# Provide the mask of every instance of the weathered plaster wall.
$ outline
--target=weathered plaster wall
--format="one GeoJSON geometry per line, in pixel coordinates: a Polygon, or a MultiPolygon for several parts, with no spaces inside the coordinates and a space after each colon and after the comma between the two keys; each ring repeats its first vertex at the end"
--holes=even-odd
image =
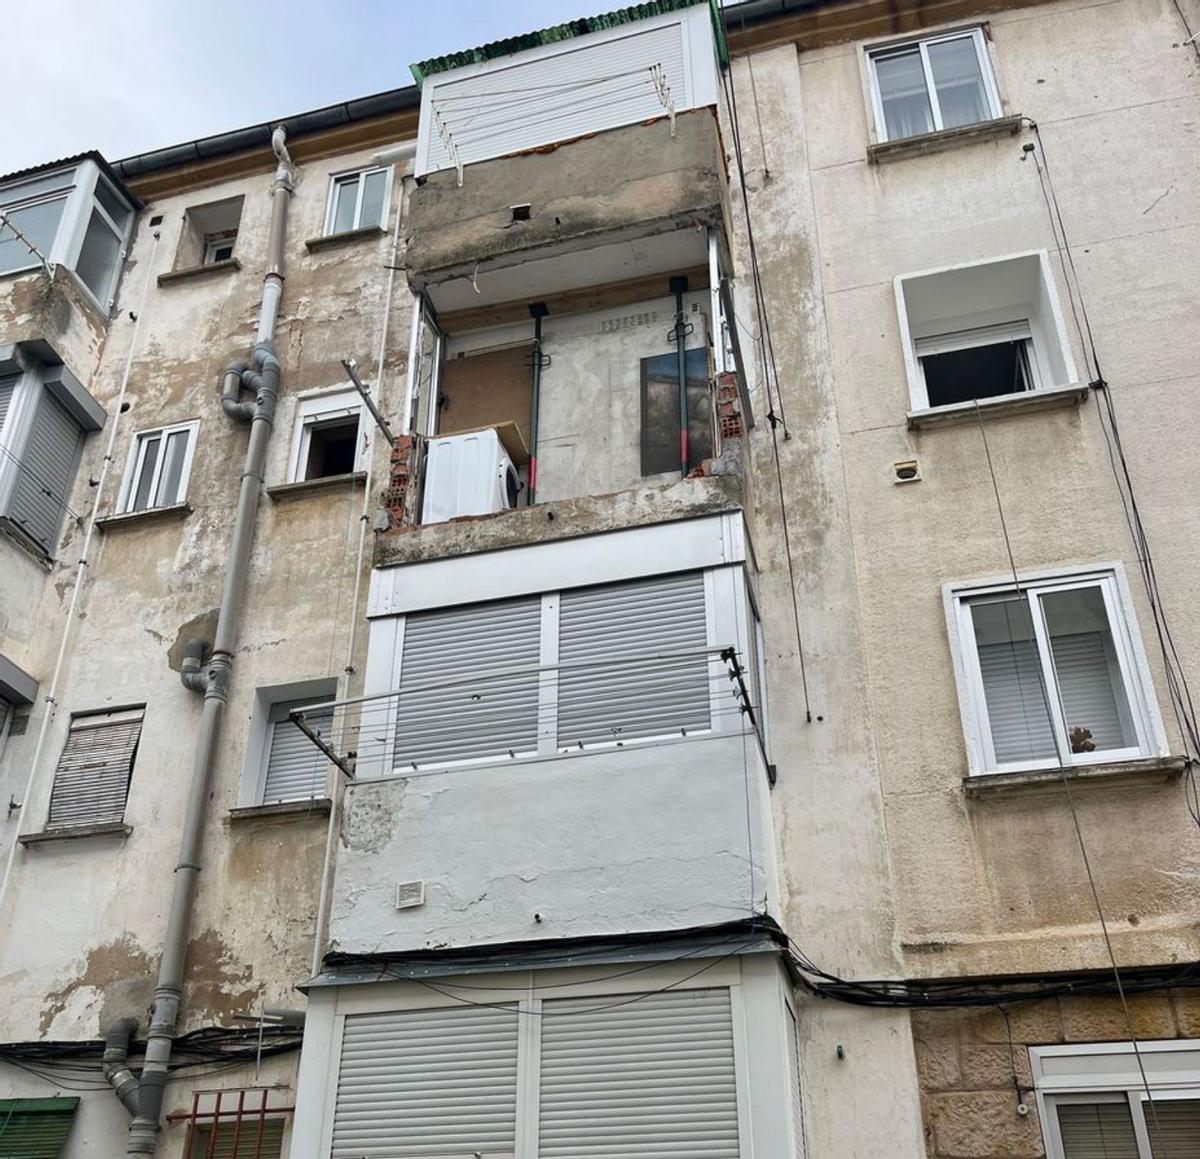
{"type": "Polygon", "coordinates": [[[762,825],[766,778],[752,740],[733,735],[376,781],[357,783],[347,790],[330,930],[333,947],[347,953],[390,952],[698,927],[747,918],[773,890],[768,888],[770,837],[762,825]],[[425,882],[425,905],[400,911],[393,906],[398,881],[425,882]]]}
{"type": "MultiPolygon", "coordinates": [[[[1118,998],[1065,997],[1012,1007],[1007,1022],[999,1011],[917,1011],[912,1015],[913,1037],[921,1085],[928,1159],[985,1159],[1002,1154],[1007,1159],[1042,1159],[1045,1153],[1030,1069],[1029,1046],[1063,1043],[1129,1042],[1129,1022],[1118,998]],[[1022,1100],[1030,1111],[1023,1117],[1016,1110],[1022,1100]]],[[[1191,991],[1170,991],[1132,996],[1129,1000],[1130,1016],[1139,1041],[1200,1037],[1200,1003],[1191,991]]]]}
{"type": "MultiPolygon", "coordinates": [[[[92,838],[19,850],[0,930],[0,972],[8,999],[0,1016],[0,1040],[92,1037],[117,1014],[143,1017],[152,993],[200,715],[200,700],[180,686],[177,671],[184,640],[212,633],[248,432],[220,412],[218,374],[231,358],[245,356],[253,338],[266,259],[271,171],[149,204],[141,217],[107,349],[93,380],[93,393],[111,407],[133,330],[128,317],[146,278],[171,269],[186,208],[236,195],[246,197],[236,253],[242,267],[160,287],[151,280],[102,513],[112,512],[132,439],[138,430],[198,418],[200,429],[187,497],[193,512],[175,519],[143,519],[98,535],[34,795],[2,824],[4,853],[17,832],[40,830],[46,816],[53,770],[72,712],[134,702],[148,705],[124,820],[133,828],[128,838],[92,838]]],[[[343,677],[363,491],[347,487],[314,491],[283,501],[261,500],[230,701],[212,787],[183,1018],[184,1028],[222,1021],[260,1006],[303,1004],[293,985],[307,977],[326,823],[317,811],[233,822],[256,687],[329,676],[343,677]]],[[[329,174],[369,162],[368,152],[310,163],[299,171],[287,242],[287,275],[277,341],[283,372],[282,395],[266,469],[267,486],[287,481],[297,394],[343,383],[342,357],[354,357],[373,382],[390,239],[372,235],[309,253],[303,241],[322,232],[329,174]]],[[[63,625],[68,570],[78,556],[80,532],[68,526],[56,575],[41,601],[28,654],[28,670],[47,681],[63,625]]],[[[408,334],[407,295],[398,292],[379,403],[395,419],[401,393],[408,334]]],[[[10,741],[0,768],[19,799],[40,722],[39,712],[26,735],[10,741]]],[[[91,438],[69,503],[78,510],[90,503],[101,451],[91,438]]]]}

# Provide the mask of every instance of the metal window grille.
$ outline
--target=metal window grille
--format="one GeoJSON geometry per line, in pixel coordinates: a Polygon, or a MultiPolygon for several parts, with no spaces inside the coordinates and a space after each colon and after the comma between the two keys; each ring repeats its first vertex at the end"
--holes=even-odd
{"type": "Polygon", "coordinates": [[[123,816],[144,715],[144,705],[135,708],[75,716],[55,772],[48,822],[50,828],[121,822],[123,816]]]}
{"type": "Polygon", "coordinates": [[[286,1093],[266,1087],[194,1091],[190,1111],[167,1115],[169,1121],[186,1123],[187,1131],[184,1152],[185,1159],[281,1159],[284,1129],[289,1115],[294,1111],[294,1105],[285,1104],[286,1093]]]}

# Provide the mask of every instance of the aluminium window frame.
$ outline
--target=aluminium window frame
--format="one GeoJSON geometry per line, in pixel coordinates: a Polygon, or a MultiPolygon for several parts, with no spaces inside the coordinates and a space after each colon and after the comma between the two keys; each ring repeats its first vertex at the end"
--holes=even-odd
{"type": "MultiPolygon", "coordinates": [[[[926,36],[911,37],[863,47],[867,81],[874,120],[874,134],[877,143],[915,139],[929,134],[919,134],[903,137],[889,137],[876,68],[877,60],[909,52],[914,48],[918,50],[934,128],[930,132],[945,132],[945,128],[928,55],[928,45],[969,38],[974,47],[991,116],[977,124],[984,124],[1003,117],[1003,107],[987,42],[981,24],[964,28],[957,28],[926,36]]],[[[954,126],[950,131],[970,127],[954,126]]]]}
{"type": "Polygon", "coordinates": [[[1024,390],[993,397],[1009,397],[1013,395],[1026,395],[1045,386],[1031,323],[1029,318],[1012,322],[986,325],[920,338],[912,339],[914,356],[926,407],[930,406],[924,362],[925,357],[1013,342],[1022,342],[1021,352],[1022,364],[1028,385],[1024,390]]]}
{"type": "Polygon", "coordinates": [[[1154,1102],[1196,1097],[1200,1078],[1200,1040],[1176,1039],[1137,1042],[1140,1064],[1130,1041],[1037,1046],[1028,1047],[1036,1102],[1048,1159],[1065,1159],[1056,1107],[1067,1104],[1127,1103],[1141,1159],[1152,1159],[1145,1111],[1146,1093],[1141,1071],[1143,1066],[1154,1102]],[[1157,1061],[1163,1055],[1178,1055],[1179,1075],[1173,1075],[1157,1061]],[[1063,1072],[1072,1057],[1080,1060],[1075,1072],[1063,1072]],[[1124,1073],[1118,1069],[1120,1056],[1128,1056],[1129,1064],[1124,1073]]]}
{"type": "Polygon", "coordinates": [[[376,225],[381,229],[385,229],[390,216],[394,179],[394,164],[382,165],[372,165],[331,174],[329,179],[323,235],[327,237],[336,236],[376,225]],[[367,176],[375,173],[385,173],[385,189],[379,222],[363,226],[361,220],[363,196],[367,176]],[[335,231],[334,227],[339,199],[339,187],[354,178],[358,179],[355,195],[355,205],[352,224],[348,230],[335,231]]]}
{"type": "Polygon", "coordinates": [[[145,513],[177,506],[185,502],[198,437],[199,419],[173,424],[134,432],[119,494],[117,514],[145,513]],[[144,465],[147,444],[152,436],[160,437],[160,450],[153,469],[149,493],[152,500],[157,492],[165,459],[166,445],[169,435],[187,431],[188,436],[185,449],[178,494],[172,502],[150,505],[135,513],[131,506],[144,465]]]}
{"type": "Polygon", "coordinates": [[[353,472],[361,471],[364,459],[363,435],[364,407],[361,397],[353,387],[341,387],[300,398],[297,408],[293,428],[293,446],[288,475],[288,483],[311,481],[303,475],[314,429],[332,420],[357,416],[356,446],[353,472]]]}
{"type": "Polygon", "coordinates": [[[968,758],[968,773],[971,777],[1105,764],[1168,755],[1165,733],[1123,565],[1119,561],[1087,567],[1070,567],[1018,574],[1015,586],[1012,575],[971,582],[951,582],[943,586],[943,598],[968,758]],[[1069,751],[1054,672],[1040,595],[1089,588],[1100,587],[1121,678],[1138,746],[1076,754],[1069,751]],[[986,596],[1008,596],[1021,593],[1027,599],[1058,755],[1056,760],[999,763],[994,757],[986,699],[970,610],[972,602],[986,596]]]}

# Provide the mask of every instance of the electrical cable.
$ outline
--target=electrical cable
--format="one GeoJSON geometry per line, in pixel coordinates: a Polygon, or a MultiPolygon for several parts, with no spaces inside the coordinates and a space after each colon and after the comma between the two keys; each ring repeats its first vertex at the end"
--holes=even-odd
{"type": "Polygon", "coordinates": [[[1172,0],[1173,4],[1188,35],[1187,36],[1185,43],[1190,43],[1196,55],[1198,60],[1200,60],[1200,32],[1194,32],[1186,15],[1183,10],[1179,0],[1172,0]]]}

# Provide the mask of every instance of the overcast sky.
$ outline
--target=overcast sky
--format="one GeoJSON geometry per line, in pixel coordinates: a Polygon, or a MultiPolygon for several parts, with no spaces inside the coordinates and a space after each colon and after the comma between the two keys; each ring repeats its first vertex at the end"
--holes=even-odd
{"type": "Polygon", "coordinates": [[[290,0],[31,0],[5,5],[7,114],[0,118],[0,174],[94,148],[111,160],[413,83],[409,63],[619,6],[621,0],[290,0]]]}

